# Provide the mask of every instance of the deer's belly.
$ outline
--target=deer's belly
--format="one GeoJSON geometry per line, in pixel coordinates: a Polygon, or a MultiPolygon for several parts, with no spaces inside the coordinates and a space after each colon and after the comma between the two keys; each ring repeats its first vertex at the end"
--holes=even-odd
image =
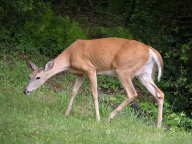
{"type": "MultiPolygon", "coordinates": [[[[116,74],[115,70],[108,70],[104,71],[98,71],[96,72],[98,76],[99,75],[103,75],[112,76],[116,76],[116,74]]],[[[74,74],[82,74],[85,72],[81,71],[80,71],[76,69],[71,68],[67,71],[74,74]]]]}

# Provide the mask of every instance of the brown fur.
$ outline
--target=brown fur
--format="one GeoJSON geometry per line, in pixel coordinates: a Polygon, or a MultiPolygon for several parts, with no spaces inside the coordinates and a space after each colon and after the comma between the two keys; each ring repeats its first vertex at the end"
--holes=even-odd
{"type": "Polygon", "coordinates": [[[147,60],[149,55],[149,51],[150,47],[140,42],[134,40],[130,40],[119,38],[102,38],[104,39],[86,40],[77,40],[61,54],[54,60],[58,62],[58,61],[62,60],[62,56],[65,59],[69,59],[69,66],[75,70],[76,70],[83,73],[92,69],[94,69],[98,72],[106,71],[114,69],[128,69],[132,72],[136,72],[139,68],[145,64],[147,60]],[[68,55],[69,57],[65,56],[68,55]]]}

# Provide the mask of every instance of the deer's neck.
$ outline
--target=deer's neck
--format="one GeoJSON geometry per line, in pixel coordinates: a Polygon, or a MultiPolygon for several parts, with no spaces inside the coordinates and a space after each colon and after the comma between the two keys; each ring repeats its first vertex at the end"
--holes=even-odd
{"type": "Polygon", "coordinates": [[[65,51],[63,52],[54,59],[54,69],[53,67],[52,72],[51,76],[52,76],[58,73],[68,70],[70,66],[70,62],[69,59],[70,59],[69,55],[67,51],[65,51]]]}

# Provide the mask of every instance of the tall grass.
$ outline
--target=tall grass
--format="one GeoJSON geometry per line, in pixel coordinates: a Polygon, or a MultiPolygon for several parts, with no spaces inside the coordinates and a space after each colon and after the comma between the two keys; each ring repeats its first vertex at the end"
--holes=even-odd
{"type": "MultiPolygon", "coordinates": [[[[163,129],[156,129],[153,125],[149,124],[138,118],[127,108],[121,113],[109,124],[106,119],[110,111],[104,103],[100,103],[100,107],[102,116],[102,120],[98,123],[95,119],[94,109],[87,82],[85,82],[75,101],[71,115],[65,118],[64,114],[69,98],[70,92],[74,78],[72,75],[59,75],[48,81],[53,81],[62,86],[65,90],[53,90],[52,87],[46,84],[29,96],[24,95],[22,92],[28,80],[28,75],[30,71],[27,67],[21,55],[16,54],[12,55],[1,55],[0,64],[0,144],[48,144],[118,144],[191,144],[192,139],[192,135],[184,131],[178,132],[174,132],[163,129]]],[[[40,65],[41,65],[47,61],[47,58],[41,56],[37,56],[31,59],[40,65]]],[[[109,97],[106,95],[100,95],[100,99],[104,97],[109,97]]]]}

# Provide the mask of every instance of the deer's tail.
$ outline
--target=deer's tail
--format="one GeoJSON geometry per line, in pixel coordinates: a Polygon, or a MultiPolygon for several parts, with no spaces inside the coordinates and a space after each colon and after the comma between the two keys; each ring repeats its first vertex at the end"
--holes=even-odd
{"type": "Polygon", "coordinates": [[[158,70],[158,75],[157,80],[160,81],[161,75],[162,77],[163,69],[163,61],[162,57],[158,51],[152,48],[150,50],[150,54],[152,57],[157,66],[158,70]]]}

